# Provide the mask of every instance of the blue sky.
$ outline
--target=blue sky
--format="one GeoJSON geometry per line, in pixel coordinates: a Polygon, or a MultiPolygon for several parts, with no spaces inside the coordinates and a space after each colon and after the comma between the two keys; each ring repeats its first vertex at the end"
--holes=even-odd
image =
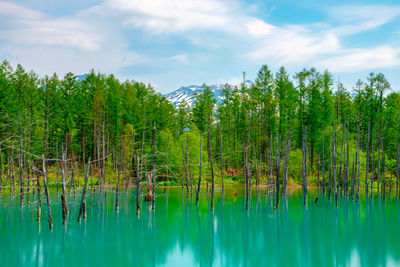
{"type": "Polygon", "coordinates": [[[87,73],[91,69],[114,74],[121,79],[131,79],[152,84],[157,91],[164,93],[172,91],[182,86],[194,84],[240,83],[243,71],[247,72],[247,78],[253,80],[261,65],[267,64],[275,73],[282,64],[292,75],[303,68],[315,67],[321,71],[327,69],[350,90],[359,78],[363,79],[372,71],[385,73],[396,92],[400,87],[400,2],[393,0],[372,1],[284,0],[279,1],[257,0],[107,0],[102,1],[86,0],[17,0],[13,1],[0,1],[0,59],[7,59],[14,66],[19,63],[29,70],[33,69],[40,75],[57,73],[61,76],[68,72],[79,74],[87,73]]]}

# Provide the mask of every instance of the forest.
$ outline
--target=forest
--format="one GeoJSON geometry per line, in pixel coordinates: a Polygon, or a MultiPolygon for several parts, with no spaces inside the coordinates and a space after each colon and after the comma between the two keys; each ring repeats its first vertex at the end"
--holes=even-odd
{"type": "Polygon", "coordinates": [[[188,191],[199,191],[201,186],[224,188],[224,184],[243,184],[248,188],[254,186],[274,187],[277,195],[289,186],[302,186],[304,193],[311,186],[322,188],[331,194],[342,190],[358,200],[361,187],[367,196],[375,190],[384,197],[395,189],[398,198],[400,147],[399,142],[400,118],[400,93],[393,90],[383,74],[370,73],[364,80],[358,80],[353,88],[347,88],[335,81],[328,71],[321,72],[313,68],[301,70],[291,78],[283,66],[275,73],[265,65],[261,67],[252,86],[224,86],[224,99],[217,104],[212,91],[205,83],[203,93],[197,95],[192,107],[183,101],[176,107],[149,85],[130,80],[120,81],[112,75],[98,73],[93,70],[81,81],[71,72],[61,78],[56,75],[40,77],[33,71],[26,71],[20,64],[14,69],[6,60],[0,65],[0,190],[14,192],[20,190],[21,203],[28,201],[40,172],[47,171],[48,186],[72,190],[84,184],[92,187],[130,187],[146,181],[153,191],[155,186],[171,185],[180,186],[188,191]]]}

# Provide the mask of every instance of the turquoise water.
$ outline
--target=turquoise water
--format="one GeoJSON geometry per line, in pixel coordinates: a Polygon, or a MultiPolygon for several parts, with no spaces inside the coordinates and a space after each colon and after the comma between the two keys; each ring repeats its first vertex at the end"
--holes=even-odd
{"type": "Polygon", "coordinates": [[[52,193],[54,230],[50,231],[47,221],[47,208],[43,202],[41,223],[36,222],[36,204],[20,208],[18,199],[2,195],[0,207],[0,266],[121,266],[125,265],[142,266],[400,266],[400,202],[388,199],[385,205],[379,199],[367,200],[362,198],[359,204],[341,198],[338,207],[321,196],[316,204],[314,202],[317,192],[311,192],[307,209],[303,206],[301,191],[291,191],[288,198],[282,200],[279,209],[275,211],[272,204],[273,198],[262,191],[253,190],[250,208],[246,211],[242,190],[236,189],[226,190],[224,199],[217,190],[214,213],[210,212],[207,193],[202,193],[198,209],[194,204],[194,198],[187,198],[186,193],[178,189],[168,189],[165,195],[161,188],[157,195],[155,212],[149,209],[150,204],[143,201],[140,217],[136,216],[135,191],[121,192],[120,212],[115,211],[115,194],[109,191],[106,197],[97,192],[88,197],[88,218],[77,224],[80,195],[69,196],[70,212],[66,226],[62,224],[60,201],[56,194],[52,193]],[[233,196],[238,191],[238,197],[233,196]]]}

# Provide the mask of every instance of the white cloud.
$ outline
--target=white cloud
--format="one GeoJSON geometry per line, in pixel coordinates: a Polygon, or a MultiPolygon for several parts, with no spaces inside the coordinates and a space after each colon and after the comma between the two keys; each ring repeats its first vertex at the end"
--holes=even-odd
{"type": "Polygon", "coordinates": [[[188,59],[188,55],[186,54],[179,54],[181,55],[177,55],[169,57],[169,59],[176,61],[180,63],[182,63],[186,65],[190,63],[188,59]]]}
{"type": "Polygon", "coordinates": [[[360,71],[376,68],[385,67],[391,67],[400,65],[400,49],[387,46],[379,46],[372,48],[345,49],[331,56],[329,56],[325,59],[318,60],[316,63],[316,67],[327,68],[332,71],[339,72],[351,72],[355,70],[360,71]]]}
{"type": "Polygon", "coordinates": [[[369,5],[361,6],[345,5],[331,8],[328,11],[333,20],[342,24],[334,28],[335,33],[339,35],[347,35],[354,34],[365,31],[377,28],[381,26],[390,22],[398,16],[400,15],[400,6],[369,5]]]}
{"type": "MultiPolygon", "coordinates": [[[[245,57],[249,57],[257,62],[274,62],[280,65],[301,66],[313,66],[323,68],[327,68],[333,71],[348,72],[352,72],[377,68],[400,66],[400,46],[393,44],[385,44],[385,40],[382,40],[382,44],[368,48],[364,47],[347,47],[342,44],[341,39],[355,34],[377,28],[392,21],[400,15],[400,7],[378,6],[343,6],[332,8],[329,12],[330,16],[333,17],[338,25],[330,25],[325,23],[306,25],[289,25],[271,28],[263,34],[257,34],[258,39],[252,52],[245,54],[245,57]]],[[[268,23],[264,26],[268,29],[268,23]]]]}
{"type": "Polygon", "coordinates": [[[235,1],[199,0],[154,0],[150,1],[146,0],[108,0],[105,6],[110,9],[120,13],[124,15],[123,20],[124,25],[148,30],[157,33],[166,33],[179,32],[196,29],[225,28],[229,28],[230,18],[237,4],[235,1]]]}
{"type": "MultiPolygon", "coordinates": [[[[21,63],[28,68],[32,68],[44,75],[56,71],[62,73],[70,71],[77,73],[87,72],[91,67],[102,71],[115,73],[122,68],[140,64],[151,71],[147,74],[142,71],[139,75],[149,81],[156,77],[161,77],[156,81],[161,87],[166,79],[174,80],[181,79],[181,66],[189,65],[197,73],[193,77],[214,75],[214,79],[229,77],[222,68],[220,73],[209,73],[209,68],[216,72],[215,65],[224,66],[221,62],[214,63],[230,52],[226,62],[241,64],[246,67],[268,63],[277,67],[283,65],[293,69],[301,66],[327,68],[333,71],[350,72],[369,69],[400,66],[400,45],[383,40],[379,45],[368,48],[364,45],[352,46],[342,40],[356,34],[381,27],[397,18],[400,14],[400,6],[368,5],[339,6],[325,10],[328,18],[316,24],[288,25],[273,25],[268,19],[264,20],[252,15],[257,13],[254,5],[250,6],[242,0],[105,0],[101,4],[66,15],[54,15],[8,2],[0,1],[0,57],[6,56],[12,63],[21,63]],[[154,50],[160,48],[156,53],[148,55],[150,59],[133,51],[133,46],[147,54],[147,50],[138,38],[143,38],[154,50]],[[174,75],[165,75],[165,69],[160,71],[161,61],[167,68],[174,67],[174,75]],[[150,43],[154,35],[160,43],[150,43]],[[152,69],[157,65],[159,73],[152,69]],[[164,44],[173,50],[166,49],[164,44]],[[189,50],[182,49],[190,46],[189,50]]],[[[242,78],[232,77],[227,80],[233,84],[240,84],[242,78]]]]}
{"type": "Polygon", "coordinates": [[[309,28],[302,26],[293,26],[293,25],[275,29],[258,43],[256,49],[245,56],[259,62],[264,61],[267,59],[279,62],[281,64],[295,64],[300,62],[305,63],[310,62],[331,51],[336,51],[341,48],[338,39],[333,33],[322,31],[317,31],[317,27],[309,28]]]}
{"type": "Polygon", "coordinates": [[[99,43],[102,39],[101,35],[94,30],[88,22],[81,18],[77,17],[68,17],[54,18],[35,10],[18,5],[6,2],[0,2],[0,15],[1,13],[0,23],[5,26],[0,27],[0,39],[16,44],[35,45],[43,45],[69,47],[80,49],[87,51],[99,50],[99,43]]]}
{"type": "Polygon", "coordinates": [[[263,21],[259,19],[249,20],[245,25],[249,34],[254,36],[259,37],[265,36],[271,34],[276,28],[275,26],[268,24],[263,21]]]}
{"type": "Polygon", "coordinates": [[[8,2],[0,1],[0,14],[8,16],[15,16],[26,19],[39,19],[45,17],[43,16],[45,15],[38,11],[23,7],[23,6],[8,2]]]}

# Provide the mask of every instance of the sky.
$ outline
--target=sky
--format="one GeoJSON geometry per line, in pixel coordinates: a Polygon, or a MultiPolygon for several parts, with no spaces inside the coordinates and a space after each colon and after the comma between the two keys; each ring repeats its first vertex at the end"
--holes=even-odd
{"type": "Polygon", "coordinates": [[[365,80],[370,72],[383,72],[396,92],[400,87],[400,4],[398,0],[364,1],[324,0],[133,0],[26,0],[0,1],[0,60],[8,60],[14,68],[18,63],[28,70],[33,70],[41,76],[50,75],[55,72],[62,78],[68,71],[78,75],[88,73],[91,69],[108,74],[113,74],[122,80],[129,79],[151,84],[157,92],[168,93],[182,86],[221,83],[240,84],[245,71],[246,79],[254,80],[260,67],[266,63],[274,73],[283,65],[291,75],[305,68],[315,67],[321,72],[328,69],[337,81],[342,82],[349,90],[354,87],[358,79],[365,80]]]}

